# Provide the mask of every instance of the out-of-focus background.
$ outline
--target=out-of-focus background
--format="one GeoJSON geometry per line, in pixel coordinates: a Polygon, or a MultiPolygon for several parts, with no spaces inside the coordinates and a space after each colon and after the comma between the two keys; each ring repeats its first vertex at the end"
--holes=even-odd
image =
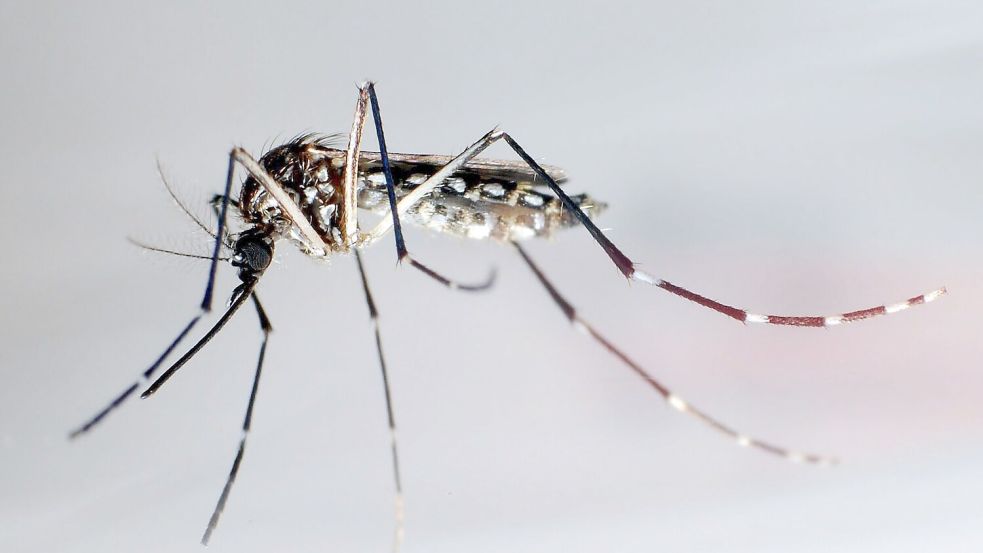
{"type": "MultiPolygon", "coordinates": [[[[510,248],[409,231],[409,246],[422,260],[466,280],[498,266],[499,285],[487,294],[451,293],[396,262],[389,243],[365,252],[382,322],[397,411],[407,504],[406,552],[595,551],[978,551],[983,543],[983,372],[981,366],[983,163],[983,11],[977,2],[817,2],[678,3],[364,3],[5,3],[0,8],[2,255],[0,275],[0,550],[12,552],[201,551],[198,541],[234,456],[259,341],[256,319],[245,311],[151,401],[133,400],[88,436],[70,444],[65,435],[133,381],[195,311],[205,279],[205,264],[141,253],[125,236],[195,251],[204,243],[167,197],[156,173],[155,155],[183,195],[198,206],[222,187],[229,147],[238,143],[254,153],[303,131],[346,131],[360,80],[375,78],[393,151],[455,153],[499,123],[541,161],[567,168],[571,192],[587,191],[611,205],[598,223],[647,270],[721,300],[766,313],[827,314],[903,299],[945,284],[951,293],[941,301],[891,317],[825,330],[745,326],[645,285],[627,285],[585,231],[576,229],[527,248],[588,319],[685,398],[745,431],[789,446],[838,455],[843,463],[830,469],[796,465],[742,448],[673,411],[616,359],[572,329],[510,248]]],[[[392,490],[383,399],[369,322],[352,258],[315,264],[285,245],[260,288],[274,326],[246,459],[211,551],[386,551],[392,535],[392,490]]],[[[223,300],[237,280],[223,265],[218,290],[223,300]]],[[[498,145],[488,154],[512,157],[498,145]]]]}

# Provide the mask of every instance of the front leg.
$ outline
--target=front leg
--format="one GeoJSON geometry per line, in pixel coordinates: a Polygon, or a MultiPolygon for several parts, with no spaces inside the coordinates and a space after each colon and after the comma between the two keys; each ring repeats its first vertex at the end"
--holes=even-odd
{"type": "Polygon", "coordinates": [[[345,165],[342,184],[342,200],[339,206],[339,212],[338,219],[343,242],[346,248],[353,246],[358,238],[357,203],[357,191],[356,186],[358,174],[358,162],[366,113],[369,92],[366,86],[360,86],[352,126],[349,136],[349,141],[346,151],[345,165]]]}
{"type": "MultiPolygon", "coordinates": [[[[301,234],[307,241],[309,249],[316,255],[327,255],[331,250],[330,246],[324,242],[320,235],[305,216],[299,207],[279,183],[270,175],[268,171],[247,152],[238,146],[231,151],[231,159],[240,163],[263,187],[277,202],[289,219],[299,230],[301,234]]],[[[228,189],[225,194],[228,198],[228,189]]]]}

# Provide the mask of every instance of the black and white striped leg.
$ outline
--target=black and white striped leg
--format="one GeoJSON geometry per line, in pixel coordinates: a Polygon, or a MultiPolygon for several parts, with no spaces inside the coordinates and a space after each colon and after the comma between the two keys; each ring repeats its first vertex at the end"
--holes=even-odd
{"type": "Polygon", "coordinates": [[[231,489],[237,476],[244,454],[246,442],[251,425],[252,417],[269,335],[273,331],[272,326],[256,294],[253,291],[250,295],[253,301],[263,334],[263,338],[254,375],[248,403],[242,427],[242,433],[238,449],[230,471],[220,496],[217,502],[201,540],[202,545],[208,545],[209,540],[218,523],[227,501],[231,489]]]}
{"type": "Polygon", "coordinates": [[[829,327],[879,316],[892,314],[921,304],[930,302],[947,293],[944,287],[892,304],[870,307],[828,316],[764,315],[751,312],[719,302],[639,270],[633,261],[608,239],[575,202],[562,190],[551,176],[509,135],[503,132],[501,136],[508,144],[542,179],[559,198],[567,210],[573,213],[607,254],[626,278],[653,285],[695,303],[745,323],[760,323],[785,326],[816,327],[829,327]]]}
{"type": "Polygon", "coordinates": [[[397,552],[403,540],[404,530],[404,505],[400,471],[393,404],[387,368],[382,345],[378,313],[368,282],[363,262],[358,249],[354,249],[355,256],[359,271],[367,305],[374,330],[378,356],[379,360],[386,404],[388,425],[390,433],[391,456],[395,489],[395,525],[393,550],[397,552]]]}
{"type": "Polygon", "coordinates": [[[140,387],[150,382],[150,378],[201,318],[203,313],[199,313],[186,325],[178,335],[157,359],[144,371],[139,379],[134,382],[94,416],[69,434],[69,439],[75,439],[100,423],[106,416],[117,408],[135,392],[140,387]]]}
{"type": "MultiPolygon", "coordinates": [[[[254,228],[239,234],[233,249],[233,265],[240,268],[239,278],[243,281],[233,292],[229,308],[216,324],[183,356],[166,370],[140,395],[144,399],[154,393],[219,332],[249,297],[272,259],[273,245],[260,229],[254,228]],[[240,248],[250,248],[257,251],[266,250],[260,258],[249,255],[241,255],[240,248]],[[261,266],[252,266],[247,264],[258,261],[261,257],[265,263],[261,266]]],[[[327,252],[327,247],[293,201],[276,180],[247,152],[236,146],[229,154],[229,170],[225,193],[212,199],[220,204],[215,250],[209,280],[207,298],[210,305],[218,251],[226,237],[225,229],[228,207],[231,201],[231,184],[237,162],[272,195],[308,240],[312,251],[327,252]]]]}
{"type": "MultiPolygon", "coordinates": [[[[164,361],[173,351],[205,314],[211,311],[214,286],[218,261],[223,258],[219,255],[224,243],[226,221],[230,194],[234,176],[235,158],[230,155],[224,194],[219,211],[219,218],[216,231],[213,235],[215,239],[214,246],[210,262],[209,274],[199,311],[179,333],[158,358],[143,372],[141,376],[94,416],[69,434],[69,438],[73,439],[90,430],[98,424],[108,415],[128,399],[140,387],[148,383],[164,361]]],[[[191,213],[176,197],[165,179],[165,185],[180,207],[191,217],[197,221],[191,213]]],[[[201,227],[211,234],[209,230],[203,226],[201,227]]]]}
{"type": "Polygon", "coordinates": [[[388,155],[379,105],[373,82],[368,82],[365,86],[368,92],[385,178],[398,258],[398,262],[407,261],[415,268],[449,288],[470,291],[479,291],[488,289],[492,286],[496,277],[496,272],[493,268],[484,282],[472,284],[459,283],[441,274],[414,258],[407,250],[402,230],[395,192],[395,186],[388,155]]]}
{"type": "Polygon", "coordinates": [[[767,453],[781,457],[797,463],[810,463],[824,465],[837,463],[835,458],[808,453],[799,452],[758,439],[745,434],[714,418],[677,395],[650,374],[640,365],[628,356],[579,316],[574,306],[565,299],[520,245],[513,243],[518,252],[557,305],[575,328],[579,331],[591,337],[621,361],[659,393],[670,407],[680,412],[691,416],[718,432],[723,434],[736,442],[739,446],[756,448],[767,453]]]}

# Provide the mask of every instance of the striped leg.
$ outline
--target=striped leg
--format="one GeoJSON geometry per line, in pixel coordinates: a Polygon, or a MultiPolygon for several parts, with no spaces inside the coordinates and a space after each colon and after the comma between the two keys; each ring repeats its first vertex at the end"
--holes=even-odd
{"type": "MultiPolygon", "coordinates": [[[[230,151],[228,179],[224,194],[214,199],[221,207],[209,283],[206,293],[206,300],[210,306],[212,288],[219,249],[225,234],[224,230],[228,207],[231,200],[231,184],[236,162],[242,165],[252,177],[256,179],[277,202],[307,242],[307,247],[312,255],[327,255],[330,249],[280,184],[248,152],[236,146],[230,151]]],[[[251,267],[240,265],[240,279],[244,281],[233,292],[231,305],[217,323],[183,356],[166,370],[144,390],[140,397],[146,398],[153,394],[217,334],[251,295],[261,276],[268,266],[273,254],[272,245],[257,237],[264,233],[255,228],[238,235],[233,258],[242,257],[242,263],[246,263],[250,257],[240,255],[239,245],[246,237],[250,237],[254,247],[268,249],[265,266],[251,267]],[[248,271],[248,275],[241,274],[244,270],[248,271]]]]}
{"type": "MultiPolygon", "coordinates": [[[[508,134],[496,128],[482,137],[407,195],[398,203],[397,210],[401,216],[420,198],[434,189],[461,167],[493,143],[502,139],[531,167],[558,198],[567,210],[573,214],[592,236],[626,278],[650,284],[693,302],[745,323],[762,323],[786,326],[815,327],[827,327],[898,312],[919,304],[931,302],[947,292],[943,287],[896,303],[866,308],[829,316],[761,315],[714,300],[637,269],[636,264],[613,243],[604,234],[572,199],[559,186],[553,178],[508,134]]],[[[393,222],[385,218],[362,239],[367,244],[381,237],[395,224],[396,216],[393,222]]]]}
{"type": "Polygon", "coordinates": [[[568,211],[572,212],[608,255],[625,277],[653,285],[676,295],[745,323],[763,323],[775,325],[809,327],[829,327],[882,315],[892,314],[920,304],[931,302],[947,292],[944,287],[892,304],[866,308],[844,313],[827,316],[760,315],[716,301],[646,273],[637,269],[635,263],[616,247],[558,185],[552,177],[506,132],[500,135],[510,146],[542,179],[559,198],[568,211]]]}
{"type": "Polygon", "coordinates": [[[794,462],[828,465],[837,463],[835,458],[796,451],[755,438],[740,432],[696,407],[677,395],[650,374],[636,362],[624,353],[577,314],[576,309],[559,292],[518,243],[513,243],[518,252],[557,305],[575,328],[595,340],[632,370],[662,396],[669,406],[682,413],[690,415],[711,428],[735,441],[739,446],[756,448],[767,453],[785,458],[794,462]]]}
{"type": "Polygon", "coordinates": [[[183,340],[204,315],[211,311],[213,293],[218,260],[223,259],[220,255],[221,248],[226,244],[226,224],[230,193],[234,175],[235,157],[230,155],[223,199],[218,209],[219,215],[217,227],[214,233],[194,217],[190,210],[178,199],[161,171],[160,174],[169,193],[178,204],[178,206],[204,230],[215,238],[214,246],[210,261],[209,275],[198,313],[194,316],[153,363],[143,372],[141,376],[94,416],[69,434],[69,439],[74,439],[87,432],[100,423],[104,418],[121,405],[140,387],[147,384],[165,360],[183,340]]]}
{"type": "Polygon", "coordinates": [[[357,247],[354,252],[362,283],[367,305],[374,330],[375,338],[380,366],[387,413],[387,419],[390,436],[391,456],[395,489],[395,523],[393,549],[394,552],[399,550],[404,536],[404,505],[399,462],[393,404],[387,368],[383,352],[380,330],[378,312],[370,290],[363,262],[357,247]]]}
{"type": "Polygon", "coordinates": [[[201,540],[202,545],[208,545],[209,540],[218,523],[227,501],[230,492],[238,473],[244,454],[246,442],[251,425],[252,416],[267,345],[269,335],[272,330],[272,326],[255,292],[251,294],[263,334],[263,339],[259,354],[246,412],[243,423],[239,447],[228,477],[201,540]]]}
{"type": "Polygon", "coordinates": [[[830,327],[883,315],[891,314],[906,310],[914,306],[933,301],[946,293],[946,288],[940,288],[893,304],[877,306],[829,316],[805,316],[765,315],[753,313],[718,302],[638,270],[634,269],[630,278],[651,284],[703,306],[717,311],[744,323],[760,323],[784,326],[815,327],[830,327]]]}
{"type": "Polygon", "coordinates": [[[69,439],[74,439],[87,432],[97,425],[108,415],[117,408],[136,392],[138,388],[149,383],[151,377],[165,360],[185,337],[200,319],[204,313],[200,313],[194,317],[155,361],[143,372],[141,376],[94,416],[69,434],[69,439]]]}

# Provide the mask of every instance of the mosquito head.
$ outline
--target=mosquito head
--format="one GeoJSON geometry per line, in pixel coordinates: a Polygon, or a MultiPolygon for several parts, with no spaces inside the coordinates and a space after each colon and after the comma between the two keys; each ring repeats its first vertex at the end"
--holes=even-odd
{"type": "Polygon", "coordinates": [[[234,253],[231,261],[232,265],[239,268],[239,278],[245,282],[258,278],[268,267],[271,263],[273,258],[273,241],[268,233],[256,228],[243,232],[236,241],[234,247],[234,253]]]}

